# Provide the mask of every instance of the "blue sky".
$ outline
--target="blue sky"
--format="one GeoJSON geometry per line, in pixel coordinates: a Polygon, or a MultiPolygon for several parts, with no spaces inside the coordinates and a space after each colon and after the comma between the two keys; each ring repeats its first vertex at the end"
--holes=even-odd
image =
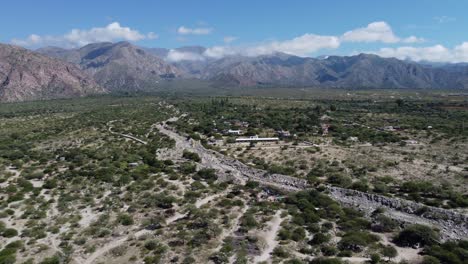
{"type": "Polygon", "coordinates": [[[201,45],[207,47],[215,47],[209,55],[220,56],[245,52],[248,56],[278,51],[304,56],[315,56],[325,54],[349,55],[361,52],[372,52],[384,56],[407,57],[415,60],[452,61],[468,61],[468,38],[467,33],[468,17],[465,13],[468,9],[468,1],[452,0],[373,1],[367,0],[289,1],[239,0],[233,1],[207,0],[193,1],[97,0],[63,1],[55,0],[15,0],[2,3],[0,42],[17,44],[30,48],[51,45],[70,47],[80,46],[89,42],[104,40],[116,41],[127,40],[143,46],[171,48],[188,45],[201,45]]]}

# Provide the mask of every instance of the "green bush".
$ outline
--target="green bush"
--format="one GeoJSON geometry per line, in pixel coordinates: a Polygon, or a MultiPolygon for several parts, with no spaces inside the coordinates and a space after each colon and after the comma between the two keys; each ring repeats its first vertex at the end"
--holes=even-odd
{"type": "Polygon", "coordinates": [[[42,262],[41,260],[40,264],[59,264],[61,263],[60,258],[60,257],[56,255],[51,257],[45,258],[42,262]]]}
{"type": "Polygon", "coordinates": [[[366,232],[358,231],[352,231],[345,233],[345,234],[342,238],[338,244],[338,246],[340,250],[350,250],[354,252],[359,252],[372,243],[379,241],[379,237],[375,235],[366,232]]]}
{"type": "Polygon", "coordinates": [[[343,264],[343,263],[340,259],[336,258],[332,258],[319,257],[314,259],[308,263],[312,264],[343,264]]]}
{"type": "Polygon", "coordinates": [[[398,254],[396,248],[390,245],[386,246],[384,246],[381,251],[381,252],[383,256],[388,258],[389,260],[396,257],[398,254]]]}
{"type": "Polygon", "coordinates": [[[313,236],[312,240],[309,241],[309,244],[314,245],[320,245],[326,243],[330,241],[331,237],[329,234],[322,233],[318,233],[313,236]]]}
{"type": "Polygon", "coordinates": [[[183,153],[183,158],[184,158],[195,161],[196,162],[200,162],[201,160],[200,156],[196,153],[188,151],[189,150],[184,150],[183,153]]]}
{"type": "Polygon", "coordinates": [[[468,241],[460,241],[456,242],[452,241],[449,241],[442,244],[437,244],[430,246],[424,248],[423,254],[428,255],[423,259],[429,264],[436,263],[459,264],[465,264],[468,257],[468,241]]]}
{"type": "Polygon", "coordinates": [[[422,261],[421,264],[441,264],[441,262],[436,258],[432,256],[424,256],[422,261]]]}
{"type": "Polygon", "coordinates": [[[429,227],[422,225],[416,224],[407,227],[399,233],[395,239],[395,243],[400,246],[407,247],[411,247],[419,245],[421,247],[438,243],[439,239],[439,234],[429,227]]]}
{"type": "Polygon", "coordinates": [[[8,238],[14,237],[18,235],[18,231],[16,229],[10,228],[5,229],[2,233],[2,236],[8,238]]]}
{"type": "Polygon", "coordinates": [[[128,214],[120,214],[117,218],[117,222],[125,226],[132,225],[134,222],[133,217],[128,214]]]}
{"type": "Polygon", "coordinates": [[[209,182],[212,182],[216,180],[217,178],[216,174],[214,169],[210,169],[206,168],[198,171],[196,175],[205,180],[209,182]]]}

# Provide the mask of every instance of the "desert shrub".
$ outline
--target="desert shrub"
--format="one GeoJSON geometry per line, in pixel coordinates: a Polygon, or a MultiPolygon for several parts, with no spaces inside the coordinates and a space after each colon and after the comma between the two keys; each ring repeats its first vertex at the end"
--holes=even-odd
{"type": "Polygon", "coordinates": [[[245,213],[241,220],[241,226],[246,229],[249,230],[258,226],[259,223],[256,220],[253,214],[251,213],[245,213]]]}
{"type": "Polygon", "coordinates": [[[188,151],[189,150],[184,150],[183,153],[183,158],[184,158],[195,161],[196,162],[200,162],[201,160],[200,156],[196,153],[188,151]]]}
{"type": "Polygon", "coordinates": [[[338,253],[338,249],[336,247],[329,245],[322,245],[320,249],[323,255],[328,256],[334,256],[338,253]]]}
{"type": "Polygon", "coordinates": [[[342,238],[338,244],[338,247],[342,250],[350,250],[354,252],[359,252],[372,243],[376,242],[379,240],[378,236],[366,232],[358,231],[352,231],[345,233],[345,234],[342,238]]]}
{"type": "Polygon", "coordinates": [[[158,245],[158,242],[154,240],[149,240],[145,242],[144,246],[146,249],[151,251],[152,250],[156,249],[158,245]]]}
{"type": "Polygon", "coordinates": [[[251,189],[255,189],[259,187],[259,183],[255,181],[250,180],[246,182],[245,187],[251,189]]]}
{"type": "Polygon", "coordinates": [[[314,245],[318,245],[326,243],[330,241],[331,237],[329,234],[322,233],[318,233],[313,236],[313,237],[309,242],[309,244],[314,245]]]}
{"type": "Polygon", "coordinates": [[[421,264],[441,264],[441,262],[436,257],[425,255],[427,256],[424,256],[422,261],[421,264]]]}
{"type": "Polygon", "coordinates": [[[380,214],[379,215],[375,217],[375,222],[372,226],[372,230],[376,232],[391,232],[398,228],[398,222],[384,215],[380,214]]]}
{"type": "Polygon", "coordinates": [[[336,173],[333,174],[328,176],[327,181],[331,184],[339,186],[345,188],[349,187],[352,183],[352,179],[348,176],[336,173]]]}
{"type": "Polygon", "coordinates": [[[395,239],[395,243],[400,246],[409,247],[417,246],[417,245],[421,246],[432,245],[439,241],[439,234],[429,227],[422,225],[416,224],[407,227],[399,233],[395,239]]]}
{"type": "Polygon", "coordinates": [[[383,256],[388,258],[389,260],[396,257],[398,254],[398,253],[395,247],[394,247],[390,245],[386,245],[388,246],[384,246],[381,250],[381,252],[383,256]]]}
{"type": "Polygon", "coordinates": [[[428,263],[460,264],[464,264],[468,258],[468,241],[460,241],[456,242],[452,241],[449,241],[442,244],[437,244],[430,246],[425,247],[423,253],[428,256],[425,256],[424,261],[428,263]]]}
{"type": "Polygon", "coordinates": [[[344,263],[339,259],[337,258],[333,258],[317,257],[319,258],[314,258],[313,260],[308,263],[312,264],[340,264],[344,263]]]}
{"type": "Polygon", "coordinates": [[[52,189],[56,188],[58,184],[56,179],[47,179],[44,183],[42,187],[45,189],[52,189]]]}
{"type": "Polygon", "coordinates": [[[372,264],[376,264],[380,262],[381,258],[379,254],[375,253],[374,253],[370,255],[370,263],[372,264]]]}
{"type": "Polygon", "coordinates": [[[185,162],[181,164],[179,168],[180,172],[184,174],[190,174],[196,172],[196,165],[190,162],[185,162]]]}
{"type": "Polygon", "coordinates": [[[216,180],[217,178],[216,174],[214,169],[210,169],[206,168],[198,171],[196,175],[205,180],[209,182],[212,182],[216,180]]]}
{"type": "Polygon", "coordinates": [[[18,231],[16,229],[10,228],[6,228],[2,233],[1,235],[4,237],[9,238],[14,237],[18,235],[18,231]]]}
{"type": "Polygon", "coordinates": [[[129,226],[127,225],[131,225],[135,222],[134,221],[131,215],[127,214],[119,214],[117,218],[117,222],[122,225],[129,226]]]}
{"type": "Polygon", "coordinates": [[[367,192],[369,190],[369,186],[367,182],[367,181],[360,180],[353,183],[352,184],[350,188],[355,190],[363,192],[367,192]]]}
{"type": "Polygon", "coordinates": [[[39,263],[40,264],[59,264],[61,263],[60,258],[60,257],[56,255],[54,256],[45,258],[44,260],[39,263]]]}
{"type": "Polygon", "coordinates": [[[272,254],[277,257],[281,258],[285,258],[289,257],[289,253],[282,247],[278,246],[273,250],[273,253],[272,254]]]}
{"type": "Polygon", "coordinates": [[[297,241],[301,241],[305,238],[306,234],[304,229],[302,227],[298,227],[294,229],[291,235],[291,239],[297,242],[297,241]]]}

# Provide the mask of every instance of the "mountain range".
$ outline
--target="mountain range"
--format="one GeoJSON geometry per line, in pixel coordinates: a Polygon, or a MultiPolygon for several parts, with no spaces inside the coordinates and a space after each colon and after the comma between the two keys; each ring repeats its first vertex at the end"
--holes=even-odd
{"type": "Polygon", "coordinates": [[[364,88],[431,89],[468,89],[468,64],[454,64],[434,65],[381,57],[375,55],[363,54],[352,56],[328,56],[319,58],[301,57],[280,53],[251,57],[238,55],[215,58],[204,56],[206,48],[198,46],[181,47],[173,50],[162,48],[146,48],[137,46],[127,42],[107,43],[90,44],[77,49],[65,49],[57,47],[47,47],[32,51],[9,45],[0,44],[0,101],[18,101],[79,96],[108,92],[124,92],[149,91],[157,89],[160,82],[197,79],[205,81],[211,86],[222,87],[272,86],[295,87],[326,87],[355,89],[364,88]],[[180,54],[189,54],[196,59],[189,60],[182,58],[175,60],[170,57],[174,51],[180,54]]]}
{"type": "Polygon", "coordinates": [[[75,64],[56,59],[15,46],[0,44],[0,101],[12,102],[17,101],[74,97],[101,93],[105,93],[106,89],[96,83],[92,77],[83,71],[75,64]]]}

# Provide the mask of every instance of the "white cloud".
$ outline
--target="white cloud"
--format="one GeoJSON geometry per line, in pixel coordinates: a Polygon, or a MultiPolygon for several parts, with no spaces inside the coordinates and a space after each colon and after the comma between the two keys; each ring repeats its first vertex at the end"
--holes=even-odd
{"type": "Polygon", "coordinates": [[[156,39],[160,37],[155,33],[153,32],[149,32],[146,36],[147,39],[156,39]]]}
{"type": "Polygon", "coordinates": [[[446,47],[442,45],[437,45],[425,47],[414,47],[408,46],[393,48],[382,48],[378,51],[370,52],[378,55],[384,57],[394,57],[400,59],[410,59],[416,61],[448,62],[456,63],[459,62],[468,62],[468,42],[463,42],[462,44],[458,45],[451,49],[446,47]]]}
{"type": "Polygon", "coordinates": [[[238,39],[237,37],[231,36],[227,36],[223,38],[223,41],[228,44],[229,43],[230,43],[238,39]]]}
{"type": "Polygon", "coordinates": [[[218,58],[235,55],[251,56],[255,56],[271,54],[277,52],[281,52],[300,56],[304,56],[322,49],[334,49],[339,47],[340,43],[338,38],[333,36],[323,36],[311,34],[305,34],[290,40],[280,41],[273,41],[261,44],[242,47],[220,46],[211,47],[206,50],[203,55],[213,58],[218,58]]]}
{"type": "Polygon", "coordinates": [[[393,32],[392,28],[384,21],[377,21],[379,22],[374,22],[367,25],[367,27],[354,29],[355,30],[348,31],[343,34],[342,39],[343,41],[356,42],[374,42],[395,43],[401,40],[393,32]]]}
{"type": "Polygon", "coordinates": [[[414,36],[403,38],[396,36],[389,24],[383,21],[377,21],[369,24],[365,27],[352,30],[346,32],[341,36],[341,40],[345,42],[372,42],[395,43],[401,42],[406,43],[418,43],[426,41],[422,38],[414,36]]]}
{"type": "Polygon", "coordinates": [[[270,54],[276,52],[282,52],[290,54],[302,56],[310,54],[317,51],[321,49],[334,49],[340,47],[340,42],[338,37],[332,36],[323,36],[312,34],[305,34],[290,40],[282,41],[275,41],[267,44],[261,45],[248,49],[247,50],[248,55],[252,55],[253,56],[257,55],[270,54]]]}
{"type": "Polygon", "coordinates": [[[419,38],[415,36],[412,36],[402,39],[402,42],[407,43],[418,43],[425,42],[425,39],[423,38],[419,38]]]}
{"type": "Polygon", "coordinates": [[[63,35],[57,36],[53,36],[49,35],[41,36],[34,34],[25,39],[13,39],[11,43],[22,46],[38,46],[51,45],[67,47],[77,47],[96,42],[111,42],[120,40],[133,41],[139,41],[145,39],[154,39],[158,37],[153,31],[146,34],[140,33],[139,31],[126,27],[122,27],[118,22],[114,22],[104,27],[97,27],[87,30],[77,29],[73,29],[69,32],[63,35]]]}
{"type": "Polygon", "coordinates": [[[172,49],[171,49],[168,54],[166,58],[166,60],[170,61],[171,62],[175,62],[187,60],[188,61],[200,61],[205,60],[205,57],[199,54],[191,52],[183,52],[172,49]]]}
{"type": "Polygon", "coordinates": [[[217,59],[220,58],[227,56],[238,55],[242,54],[240,49],[236,47],[219,46],[215,46],[213,47],[207,48],[203,54],[204,56],[217,59]]]}
{"type": "Polygon", "coordinates": [[[455,17],[445,16],[437,16],[432,19],[436,20],[436,21],[441,24],[455,21],[456,19],[455,17]]]}
{"type": "Polygon", "coordinates": [[[306,56],[323,49],[338,49],[343,42],[372,42],[395,43],[417,43],[424,42],[424,39],[414,36],[410,36],[405,38],[401,38],[395,35],[391,27],[386,22],[378,21],[369,24],[365,27],[352,30],[346,32],[342,35],[336,36],[330,36],[311,34],[308,33],[289,40],[279,41],[275,41],[242,47],[220,46],[209,48],[205,51],[204,55],[208,57],[217,58],[234,55],[255,56],[269,54],[276,52],[281,52],[299,56],[306,56]]]}
{"type": "Polygon", "coordinates": [[[204,35],[211,34],[213,30],[212,28],[189,28],[184,26],[180,26],[177,31],[179,34],[186,35],[190,35],[188,34],[195,35],[204,35]]]}

